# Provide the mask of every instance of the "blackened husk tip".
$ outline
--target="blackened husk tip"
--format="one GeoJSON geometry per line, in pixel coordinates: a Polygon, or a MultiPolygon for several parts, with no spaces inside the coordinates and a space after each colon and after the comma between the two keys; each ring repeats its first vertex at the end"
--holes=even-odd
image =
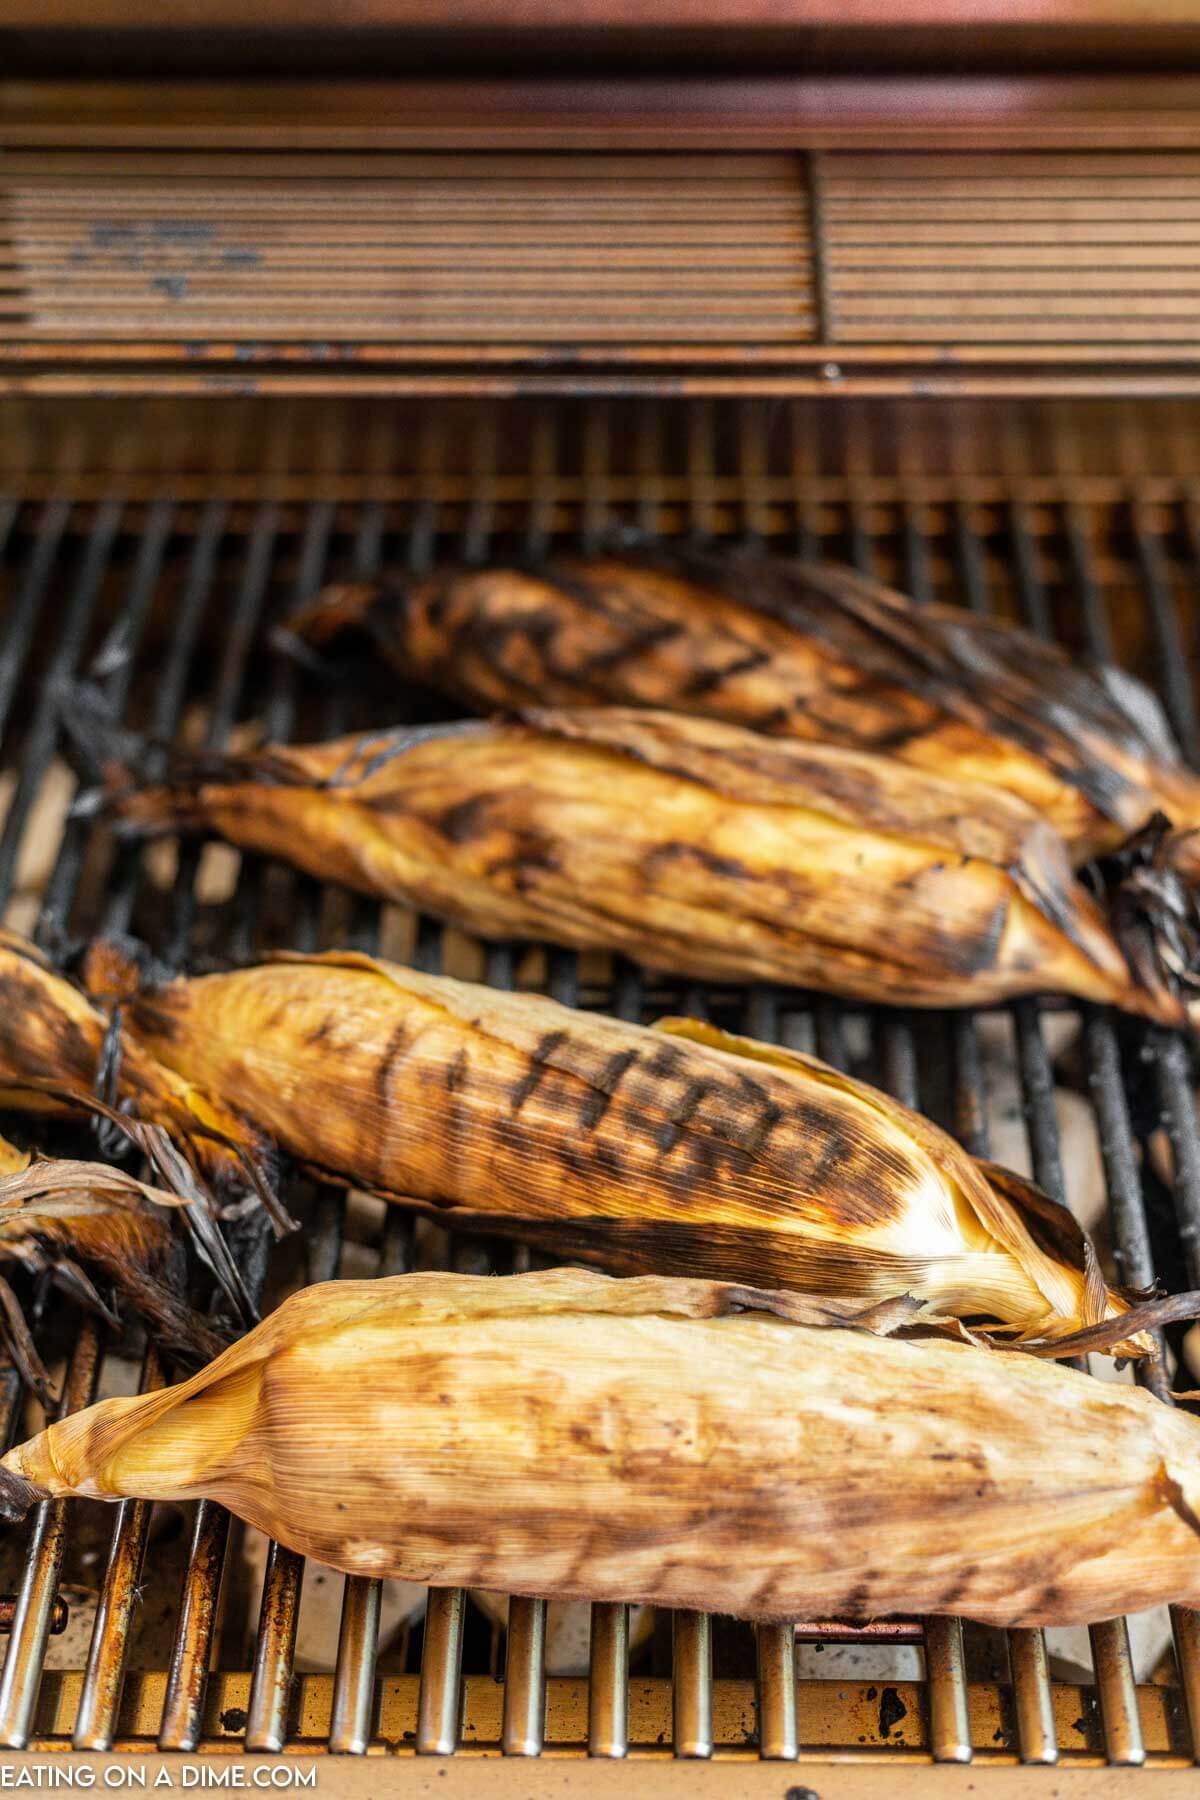
{"type": "Polygon", "coordinates": [[[1200,864],[1193,832],[1176,832],[1165,815],[1157,814],[1118,850],[1098,863],[1098,874],[1112,929],[1139,986],[1178,1005],[1183,1015],[1200,992],[1200,864]]]}
{"type": "Polygon", "coordinates": [[[0,1461],[0,1520],[15,1524],[23,1520],[32,1506],[51,1497],[48,1491],[10,1469],[4,1461],[0,1461]]]}

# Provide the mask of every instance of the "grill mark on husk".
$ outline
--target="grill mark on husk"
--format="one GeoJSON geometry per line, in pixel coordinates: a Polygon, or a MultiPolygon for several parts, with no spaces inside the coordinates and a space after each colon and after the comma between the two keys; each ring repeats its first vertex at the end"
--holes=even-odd
{"type": "Polygon", "coordinates": [[[649,883],[653,881],[658,868],[676,861],[694,863],[707,873],[723,879],[742,881],[755,881],[758,874],[740,860],[715,854],[702,845],[677,842],[669,842],[655,847],[642,860],[642,873],[649,883]]]}
{"type": "Polygon", "coordinates": [[[596,1078],[593,1086],[589,1086],[581,1099],[579,1109],[579,1122],[585,1131],[594,1132],[612,1104],[621,1081],[638,1056],[636,1048],[615,1053],[610,1057],[596,1078]]]}
{"type": "Polygon", "coordinates": [[[546,1076],[548,1063],[558,1048],[568,1038],[568,1032],[563,1028],[543,1034],[529,1057],[529,1066],[520,1079],[513,1085],[510,1096],[510,1112],[517,1116],[546,1076]]]}
{"type": "Polygon", "coordinates": [[[714,1084],[709,1078],[699,1078],[690,1081],[681,1099],[655,1134],[658,1148],[664,1158],[675,1148],[704,1098],[713,1090],[714,1084]]]}
{"type": "Polygon", "coordinates": [[[683,697],[695,699],[710,693],[730,679],[749,673],[771,662],[771,653],[765,649],[749,649],[736,660],[721,667],[701,668],[685,682],[678,691],[683,697]]]}
{"type": "Polygon", "coordinates": [[[634,631],[621,642],[588,656],[580,670],[581,677],[614,672],[623,662],[635,659],[678,637],[685,628],[680,621],[664,620],[634,631]]]}
{"type": "Polygon", "coordinates": [[[408,1023],[402,1021],[395,1026],[390,1035],[382,1057],[376,1067],[375,1076],[377,1095],[380,1104],[385,1110],[390,1108],[392,1079],[397,1065],[406,1053],[409,1040],[408,1023]]]}

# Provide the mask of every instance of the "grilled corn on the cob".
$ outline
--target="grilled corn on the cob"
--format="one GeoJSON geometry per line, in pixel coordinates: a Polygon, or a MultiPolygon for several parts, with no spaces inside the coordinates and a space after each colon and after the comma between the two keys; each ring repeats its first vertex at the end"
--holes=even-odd
{"type": "Polygon", "coordinates": [[[955,1611],[997,1625],[1083,1623],[1169,1601],[1200,1603],[1200,1422],[1135,1390],[1028,1359],[949,1342],[902,1342],[855,1329],[813,1327],[791,1297],[660,1278],[617,1283],[580,1270],[495,1279],[432,1274],[318,1286],[300,1293],[207,1369],[175,1389],[105,1402],[63,1420],[2,1459],[2,1498],[12,1512],[45,1495],[216,1500],[289,1547],[355,1574],[540,1595],[716,1609],[751,1618],[955,1611]]]}
{"type": "Polygon", "coordinates": [[[996,789],[943,779],[889,758],[827,745],[774,741],[717,721],[628,708],[528,712],[522,722],[402,731],[228,758],[176,758],[163,785],[118,787],[117,807],[130,825],[147,830],[205,827],[246,848],[285,857],[316,876],[419,906],[487,937],[540,939],[621,951],[645,963],[705,979],[778,979],[876,1001],[937,1006],[979,1004],[1040,990],[1060,990],[1179,1026],[1188,1018],[1170,973],[1149,955],[1132,967],[1091,894],[1074,878],[1065,845],[1023,802],[996,789]]]}
{"type": "Polygon", "coordinates": [[[876,1091],[812,1059],[681,1020],[651,1030],[563,1007],[539,996],[503,993],[348,953],[284,957],[242,971],[171,982],[131,1000],[126,1021],[144,1049],[205,1090],[230,1095],[252,1125],[314,1170],[483,1230],[507,1233],[617,1270],[701,1274],[870,1300],[910,1293],[958,1316],[982,1315],[1033,1336],[1057,1335],[1123,1310],[1124,1301],[1105,1290],[1089,1246],[1067,1214],[1018,1177],[975,1161],[935,1126],[876,1091]]]}
{"type": "Polygon", "coordinates": [[[1078,862],[1115,848],[1161,811],[1181,830],[1200,827],[1200,777],[1183,767],[1152,696],[1135,680],[1110,668],[1090,669],[1065,651],[1012,626],[941,606],[917,607],[903,596],[847,568],[793,562],[752,551],[715,553],[665,548],[590,558],[559,557],[543,565],[437,569],[431,574],[328,589],[293,619],[295,632],[320,642],[346,623],[366,624],[405,677],[439,687],[479,709],[617,702],[713,716],[773,735],[816,739],[884,753],[945,777],[983,781],[1016,794],[1057,827],[1078,862]]]}

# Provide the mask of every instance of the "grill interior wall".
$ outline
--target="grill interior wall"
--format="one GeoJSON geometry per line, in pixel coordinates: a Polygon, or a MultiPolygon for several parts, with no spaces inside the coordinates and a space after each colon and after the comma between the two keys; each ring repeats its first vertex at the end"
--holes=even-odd
{"type": "MultiPolygon", "coordinates": [[[[1155,680],[1188,755],[1197,754],[1193,600],[1200,550],[1200,416],[1182,406],[997,408],[582,402],[522,405],[200,407],[10,406],[1,497],[0,729],[4,729],[0,893],[6,919],[51,947],[92,931],[133,931],[176,965],[245,959],[273,946],[347,944],[638,1018],[685,1008],[754,1034],[812,1048],[942,1118],[975,1150],[987,1149],[986,1071],[998,1052],[1019,1083],[1030,1162],[1045,1188],[1072,1200],[1060,1148],[1048,1017],[1035,1001],[1001,1010],[998,1020],[864,1010],[788,990],[687,988],[598,956],[473,943],[427,919],[376,907],[232,851],[117,848],[102,827],[67,816],[73,783],[61,756],[61,707],[68,682],[96,666],[114,702],[138,728],[219,746],[255,722],[292,739],[446,713],[430,696],[358,680],[340,687],[271,652],[269,628],[282,609],[329,577],[557,543],[589,546],[620,523],[671,534],[760,537],[781,550],[838,557],[931,599],[1002,612],[1155,680]]],[[[622,1616],[606,1607],[593,1619],[591,1681],[551,1677],[543,1719],[544,1618],[530,1602],[515,1608],[507,1637],[458,1595],[437,1595],[421,1628],[399,1633],[376,1662],[377,1586],[348,1582],[335,1672],[292,1676],[300,1561],[272,1550],[262,1608],[231,1579],[223,1616],[217,1603],[223,1564],[235,1569],[238,1532],[215,1506],[155,1545],[155,1572],[134,1604],[147,1509],[108,1511],[46,1508],[23,1564],[9,1562],[20,1603],[0,1691],[0,1741],[272,1745],[583,1749],[676,1751],[858,1755],[880,1750],[954,1759],[1186,1760],[1200,1724],[1200,1642],[1190,1617],[1179,1620],[1180,1665],[1171,1681],[1134,1688],[1123,1625],[1094,1629],[1092,1685],[1049,1684],[1034,1633],[1000,1636],[940,1623],[926,1640],[926,1680],[896,1683],[884,1708],[868,1682],[787,1682],[785,1639],[691,1616],[661,1621],[624,1687],[622,1616]],[[81,1664],[40,1675],[42,1614],[61,1580],[104,1585],[110,1614],[81,1664]]],[[[1200,1287],[1200,1151],[1187,1050],[1170,1036],[1085,1009],[1079,1060],[1102,1156],[1115,1261],[1124,1281],[1200,1287]],[[1171,1188],[1154,1173],[1146,1145],[1160,1127],[1171,1145],[1171,1188]]],[[[332,1190],[297,1194],[307,1229],[274,1258],[269,1284],[404,1268],[433,1253],[466,1270],[522,1265],[522,1251],[441,1234],[432,1249],[400,1214],[351,1208],[332,1190]]],[[[79,1396],[90,1388],[98,1345],[91,1326],[69,1343],[45,1322],[79,1396]]],[[[11,1377],[0,1393],[10,1440],[27,1404],[11,1377]]]]}

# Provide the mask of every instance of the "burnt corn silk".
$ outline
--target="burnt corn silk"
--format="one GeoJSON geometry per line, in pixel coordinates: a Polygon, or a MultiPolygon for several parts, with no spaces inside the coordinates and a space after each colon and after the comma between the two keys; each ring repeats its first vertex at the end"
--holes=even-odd
{"type": "Polygon", "coordinates": [[[314,956],[284,955],[259,966],[146,988],[127,1005],[127,1027],[144,1051],[199,1088],[229,1097],[252,1127],[318,1175],[372,1191],[466,1228],[520,1237],[559,1255],[623,1271],[702,1275],[875,1302],[910,1293],[939,1312],[987,1319],[1027,1338],[1056,1337],[1126,1311],[1126,1300],[1106,1289],[1090,1246],[1066,1212],[1012,1173],[975,1161],[934,1125],[884,1095],[814,1060],[681,1019],[650,1029],[568,1008],[537,995],[509,993],[422,973],[349,951],[314,956]]]}
{"type": "Polygon", "coordinates": [[[564,1598],[718,1610],[751,1619],[955,1612],[999,1626],[1080,1624],[1167,1602],[1200,1604],[1200,1422],[1135,1387],[1098,1381],[1032,1358],[950,1341],[909,1341],[846,1325],[791,1296],[696,1280],[611,1280],[585,1270],[566,1269],[499,1279],[428,1273],[368,1282],[336,1281],[302,1291],[191,1381],[159,1392],[102,1401],[9,1451],[0,1465],[0,1502],[11,1515],[46,1495],[216,1501],[288,1547],[356,1575],[564,1598]]]}
{"type": "Polygon", "coordinates": [[[157,1062],[119,1028],[122,996],[110,984],[109,969],[119,982],[129,979],[124,958],[95,956],[92,971],[93,995],[89,995],[59,970],[28,939],[0,927],[0,1105],[41,1112],[94,1111],[97,1097],[127,1106],[138,1119],[167,1128],[217,1180],[242,1190],[262,1155],[241,1118],[219,1098],[204,1093],[157,1062]]]}
{"type": "Polygon", "coordinates": [[[1074,875],[1063,839],[1023,801],[990,786],[942,778],[916,766],[845,747],[775,740],[717,721],[629,708],[529,711],[519,721],[397,731],[228,758],[175,756],[162,780],[144,789],[110,761],[113,805],[132,830],[207,829],[244,848],[285,858],[317,877],[428,911],[486,938],[536,940],[619,951],[645,964],[702,979],[794,983],[867,1000],[927,1006],[978,1005],[1043,990],[1119,1006],[1171,1026],[1188,1022],[1179,982],[1158,957],[1128,954],[1100,903],[1074,875]]]}
{"type": "MultiPolygon", "coordinates": [[[[227,1338],[184,1301],[184,1244],[171,1225],[172,1213],[187,1208],[186,1199],[137,1180],[131,1174],[98,1162],[43,1156],[20,1151],[0,1137],[0,1267],[20,1268],[33,1275],[47,1274],[66,1295],[116,1328],[121,1322],[95,1285],[98,1280],[126,1310],[142,1317],[162,1349],[194,1361],[210,1359],[226,1346],[227,1338]]],[[[12,1286],[0,1275],[0,1333],[17,1370],[44,1402],[50,1399],[50,1383],[12,1286]]]]}
{"type": "Polygon", "coordinates": [[[1200,777],[1182,764],[1152,694],[1126,673],[1093,665],[1014,626],[945,606],[921,605],[850,569],[768,556],[757,550],[706,551],[664,547],[593,557],[557,557],[533,566],[450,567],[325,590],[292,620],[295,633],[319,644],[348,624],[367,627],[405,680],[434,685],[480,711],[542,704],[576,706],[617,703],[706,715],[774,736],[818,740],[885,754],[946,778],[983,781],[1017,795],[1058,828],[1077,864],[1116,848],[1162,813],[1181,832],[1200,827],[1200,777]]]}

